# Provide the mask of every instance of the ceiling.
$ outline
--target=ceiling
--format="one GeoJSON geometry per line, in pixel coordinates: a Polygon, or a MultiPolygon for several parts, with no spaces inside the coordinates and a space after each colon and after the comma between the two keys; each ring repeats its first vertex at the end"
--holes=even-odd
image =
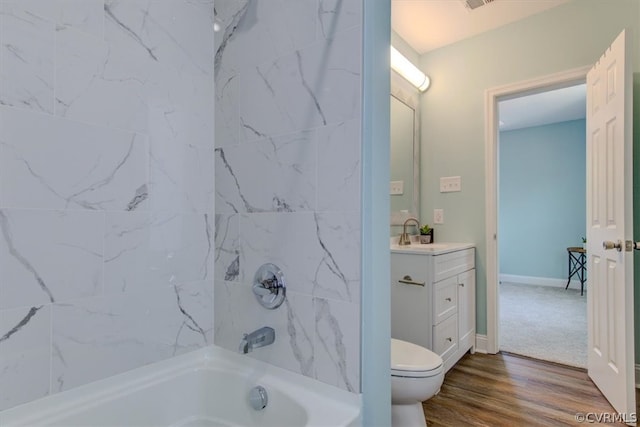
{"type": "Polygon", "coordinates": [[[392,28],[398,34],[419,54],[423,54],[429,51],[519,20],[565,3],[570,0],[494,0],[482,6],[472,10],[465,7],[465,0],[392,0],[392,28]]]}
{"type": "MultiPolygon", "coordinates": [[[[392,0],[392,28],[401,37],[417,52],[421,55],[430,51],[508,24],[563,4],[570,0],[491,0],[484,5],[472,10],[465,6],[465,0],[392,0]]],[[[499,102],[500,130],[510,130],[584,118],[586,113],[586,92],[585,85],[580,85],[499,102]]]]}
{"type": "Polygon", "coordinates": [[[498,102],[500,130],[504,131],[580,119],[584,119],[586,115],[586,84],[559,89],[498,102]]]}

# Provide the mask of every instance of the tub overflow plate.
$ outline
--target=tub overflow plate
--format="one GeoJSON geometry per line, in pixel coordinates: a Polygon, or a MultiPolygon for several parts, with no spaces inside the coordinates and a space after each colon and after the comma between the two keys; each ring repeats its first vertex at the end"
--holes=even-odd
{"type": "Polygon", "coordinates": [[[257,411],[266,408],[268,401],[268,395],[266,389],[259,385],[250,390],[248,397],[248,400],[250,405],[253,409],[257,411]]]}

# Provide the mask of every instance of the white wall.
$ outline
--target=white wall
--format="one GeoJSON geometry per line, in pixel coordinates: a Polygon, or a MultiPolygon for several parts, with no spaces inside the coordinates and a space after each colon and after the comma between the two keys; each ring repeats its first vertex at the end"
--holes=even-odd
{"type": "Polygon", "coordinates": [[[1,1],[0,9],[0,410],[210,344],[213,339],[213,70],[213,1],[147,0],[47,0],[1,1]]]}
{"type": "Polygon", "coordinates": [[[361,221],[360,217],[361,127],[362,0],[315,0],[284,2],[219,0],[215,9],[222,28],[216,36],[216,230],[215,343],[235,351],[243,335],[265,325],[277,330],[274,345],[251,352],[251,356],[353,392],[360,392],[360,363],[361,221]],[[260,306],[251,292],[253,276],[260,266],[268,261],[282,268],[287,285],[287,300],[280,308],[270,311],[260,306]]]}

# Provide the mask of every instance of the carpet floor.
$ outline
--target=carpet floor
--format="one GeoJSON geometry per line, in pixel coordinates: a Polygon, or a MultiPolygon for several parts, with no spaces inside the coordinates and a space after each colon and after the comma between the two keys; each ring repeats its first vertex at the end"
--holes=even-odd
{"type": "Polygon", "coordinates": [[[586,295],[580,296],[580,290],[555,287],[515,284],[502,282],[499,289],[500,303],[500,350],[572,366],[586,368],[587,360],[587,338],[586,295]]]}

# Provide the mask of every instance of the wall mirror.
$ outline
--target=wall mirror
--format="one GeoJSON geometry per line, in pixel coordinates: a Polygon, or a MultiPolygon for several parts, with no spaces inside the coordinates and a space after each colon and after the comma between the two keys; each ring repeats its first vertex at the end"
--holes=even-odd
{"type": "Polygon", "coordinates": [[[416,94],[399,89],[392,84],[392,92],[390,98],[390,189],[391,225],[402,225],[408,217],[419,217],[418,207],[419,203],[419,179],[420,175],[419,164],[419,136],[417,103],[418,99],[416,94]]]}

